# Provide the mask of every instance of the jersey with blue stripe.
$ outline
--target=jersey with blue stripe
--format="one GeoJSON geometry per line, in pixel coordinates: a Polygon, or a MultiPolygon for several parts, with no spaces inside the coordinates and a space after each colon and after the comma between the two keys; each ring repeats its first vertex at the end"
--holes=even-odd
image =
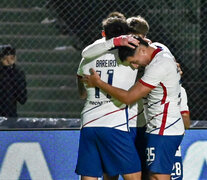
{"type": "MultiPolygon", "coordinates": [[[[133,110],[129,109],[130,113],[128,113],[128,107],[124,104],[110,96],[98,88],[86,88],[87,92],[87,99],[81,114],[82,123],[82,127],[109,127],[125,131],[128,131],[128,123],[129,115],[133,116],[137,115],[136,104],[133,110]]],[[[90,68],[93,68],[100,76],[102,80],[114,86],[127,90],[135,83],[136,78],[137,74],[137,70],[134,70],[130,67],[122,65],[120,61],[116,60],[116,50],[112,50],[105,53],[98,57],[89,59],[82,59],[79,66],[77,74],[81,76],[84,74],[90,74],[90,68]]]]}
{"type": "Polygon", "coordinates": [[[163,44],[163,49],[161,43],[159,43],[158,49],[154,52],[152,60],[149,65],[145,66],[145,72],[143,76],[140,80],[142,84],[153,89],[147,96],[144,101],[145,116],[147,123],[147,132],[152,134],[167,135],[182,135],[184,132],[184,126],[180,111],[181,92],[180,77],[174,57],[167,48],[163,44]]]}

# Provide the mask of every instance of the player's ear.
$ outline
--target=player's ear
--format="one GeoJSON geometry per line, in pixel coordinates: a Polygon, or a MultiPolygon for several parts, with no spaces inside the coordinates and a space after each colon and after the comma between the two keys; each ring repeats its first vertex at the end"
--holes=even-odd
{"type": "Polygon", "coordinates": [[[140,48],[140,51],[142,55],[146,55],[146,48],[143,46],[138,47],[140,48]]]}
{"type": "Polygon", "coordinates": [[[106,37],[105,31],[103,29],[102,31],[102,36],[105,37],[106,37]]]}

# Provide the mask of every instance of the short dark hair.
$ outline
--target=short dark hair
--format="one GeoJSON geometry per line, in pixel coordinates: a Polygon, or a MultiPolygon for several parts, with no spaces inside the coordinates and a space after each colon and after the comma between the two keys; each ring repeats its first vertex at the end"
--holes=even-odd
{"type": "Polygon", "coordinates": [[[116,11],[114,11],[110,13],[109,14],[107,17],[107,18],[114,17],[120,18],[124,20],[126,20],[126,19],[125,15],[120,12],[116,11]]]}
{"type": "Polygon", "coordinates": [[[118,54],[119,58],[122,62],[126,61],[127,57],[134,56],[135,52],[137,48],[137,47],[134,49],[131,48],[126,46],[122,46],[118,47],[118,54]]]}
{"type": "Polygon", "coordinates": [[[16,55],[16,49],[9,44],[7,45],[0,45],[0,59],[1,59],[5,56],[12,55],[16,55]]]}
{"type": "Polygon", "coordinates": [[[110,39],[114,37],[117,37],[121,35],[125,35],[128,34],[129,30],[128,26],[125,20],[121,18],[113,17],[109,17],[111,18],[104,19],[102,23],[102,26],[104,30],[106,35],[106,39],[110,39]]]}
{"type": "MultiPolygon", "coordinates": [[[[120,59],[122,62],[126,61],[127,57],[134,56],[136,50],[138,46],[133,45],[135,44],[130,44],[136,47],[134,48],[136,49],[133,49],[127,46],[122,46],[118,47],[118,55],[120,59]]],[[[139,44],[141,44],[147,47],[150,45],[144,40],[140,37],[138,36],[132,36],[135,38],[138,40],[139,40],[139,44]]]]}

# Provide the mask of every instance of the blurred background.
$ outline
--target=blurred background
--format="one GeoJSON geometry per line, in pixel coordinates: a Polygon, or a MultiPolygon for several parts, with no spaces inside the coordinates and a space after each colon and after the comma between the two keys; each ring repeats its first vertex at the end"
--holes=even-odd
{"type": "Polygon", "coordinates": [[[0,0],[0,44],[11,44],[17,49],[17,63],[25,73],[27,82],[28,98],[27,102],[23,105],[18,105],[18,113],[19,117],[51,118],[80,118],[80,113],[83,107],[84,101],[79,99],[76,83],[76,73],[81,57],[81,50],[101,36],[101,22],[111,11],[118,11],[122,13],[127,17],[139,15],[143,16],[148,22],[150,26],[150,30],[148,36],[152,41],[158,41],[168,46],[180,64],[184,73],[182,78],[183,86],[186,88],[192,120],[206,120],[207,106],[207,52],[206,48],[207,36],[207,1],[203,0],[131,0],[31,0],[0,0]]]}

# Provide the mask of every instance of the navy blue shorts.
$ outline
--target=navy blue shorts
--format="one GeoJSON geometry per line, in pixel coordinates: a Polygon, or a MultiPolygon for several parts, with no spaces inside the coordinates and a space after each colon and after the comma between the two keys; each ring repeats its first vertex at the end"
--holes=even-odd
{"type": "Polygon", "coordinates": [[[146,133],[147,143],[146,153],[147,159],[146,158],[147,165],[146,163],[147,168],[150,172],[162,174],[170,174],[172,173],[173,165],[175,161],[175,157],[176,151],[178,148],[182,140],[183,136],[184,135],[170,136],[165,136],[153,134],[146,133]]]}
{"type": "Polygon", "coordinates": [[[81,130],[80,137],[78,156],[78,158],[75,172],[79,175],[85,176],[96,177],[101,177],[105,173],[111,176],[133,173],[141,171],[141,165],[140,160],[133,141],[129,133],[124,131],[118,130],[112,128],[102,127],[86,127],[81,130]]]}

